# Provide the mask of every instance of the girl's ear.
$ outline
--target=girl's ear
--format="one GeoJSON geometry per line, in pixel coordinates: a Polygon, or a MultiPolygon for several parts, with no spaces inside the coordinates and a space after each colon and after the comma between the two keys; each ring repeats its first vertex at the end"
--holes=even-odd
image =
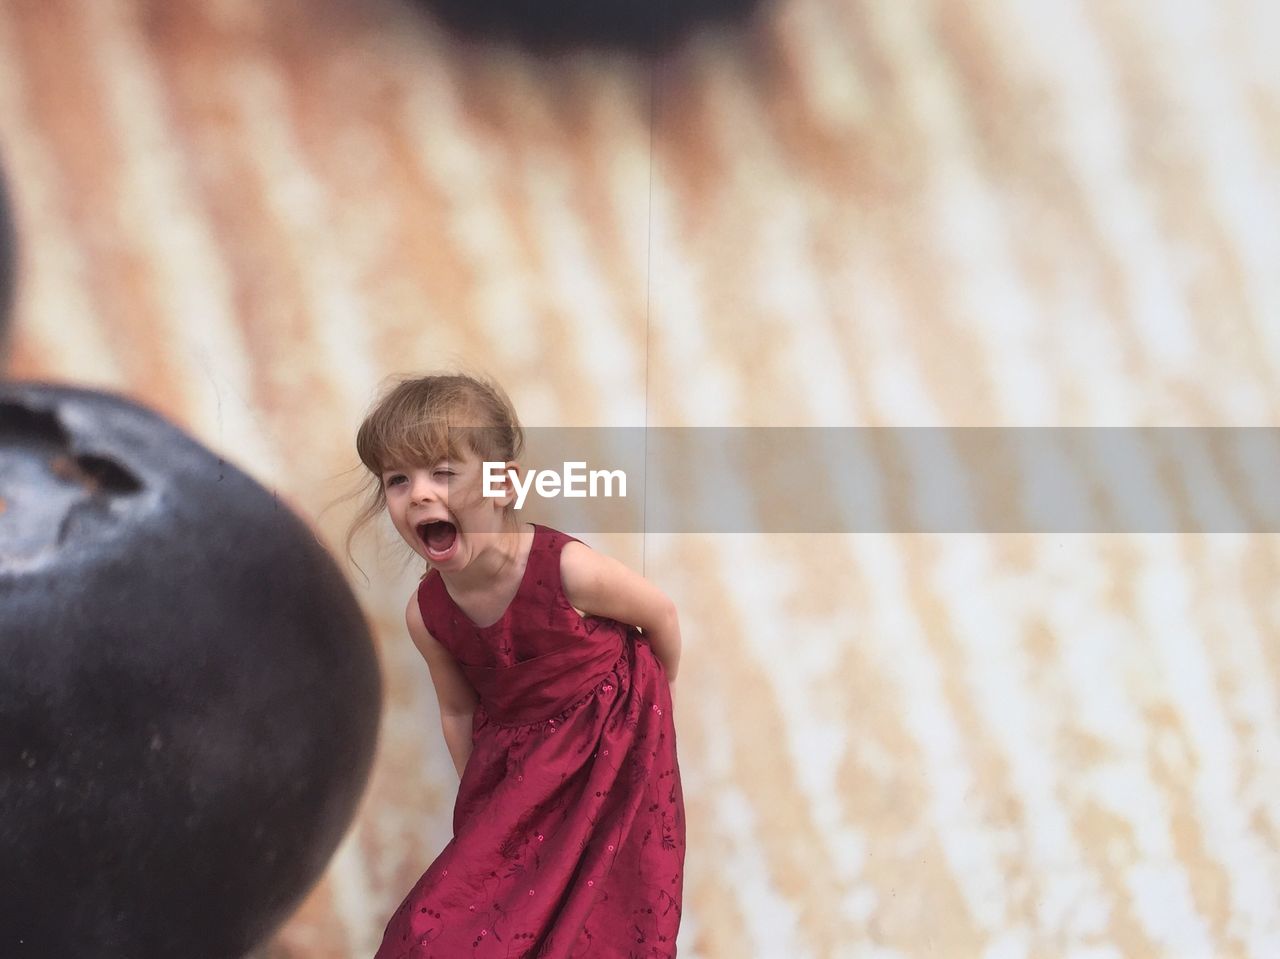
{"type": "Polygon", "coordinates": [[[494,498],[494,502],[497,507],[504,509],[515,501],[517,493],[516,487],[512,480],[511,471],[515,472],[516,476],[523,477],[523,469],[517,461],[509,461],[505,463],[502,476],[493,483],[493,487],[501,491],[501,495],[494,498]]]}

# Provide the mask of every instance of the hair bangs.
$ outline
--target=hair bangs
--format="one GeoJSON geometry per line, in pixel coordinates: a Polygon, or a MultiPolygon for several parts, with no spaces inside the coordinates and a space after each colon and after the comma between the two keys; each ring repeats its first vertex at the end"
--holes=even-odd
{"type": "Polygon", "coordinates": [[[444,417],[436,415],[390,417],[370,432],[368,449],[361,457],[374,473],[379,474],[394,467],[432,466],[444,459],[458,458],[464,454],[463,434],[444,417]]]}

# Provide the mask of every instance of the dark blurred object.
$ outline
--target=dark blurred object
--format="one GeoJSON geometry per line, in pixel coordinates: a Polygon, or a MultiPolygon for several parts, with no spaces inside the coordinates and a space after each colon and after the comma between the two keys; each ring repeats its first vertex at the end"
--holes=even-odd
{"type": "Polygon", "coordinates": [[[273,932],[317,881],[350,823],[373,759],[381,703],[380,672],[366,621],[338,567],[307,526],[269,492],[156,414],[118,396],[46,384],[0,383],[0,849],[0,955],[36,959],[235,959],[273,932]]]}
{"type": "Polygon", "coordinates": [[[510,39],[536,48],[559,49],[586,46],[611,46],[640,53],[668,49],[701,23],[746,18],[761,4],[761,0],[706,0],[639,2],[635,0],[417,0],[450,28],[467,37],[510,39]]]}
{"type": "Polygon", "coordinates": [[[13,291],[15,276],[15,261],[16,235],[10,213],[4,173],[0,168],[0,372],[7,357],[9,337],[9,320],[13,299],[13,291]]]}

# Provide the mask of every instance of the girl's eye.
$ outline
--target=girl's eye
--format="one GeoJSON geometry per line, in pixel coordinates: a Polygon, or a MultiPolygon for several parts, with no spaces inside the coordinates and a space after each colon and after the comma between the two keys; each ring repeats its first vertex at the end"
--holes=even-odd
{"type": "Polygon", "coordinates": [[[435,475],[451,476],[455,475],[454,471],[450,470],[437,470],[435,475]]]}
{"type": "Polygon", "coordinates": [[[395,485],[398,480],[404,479],[403,475],[394,475],[396,476],[389,477],[386,481],[386,485],[389,486],[395,485]]]}

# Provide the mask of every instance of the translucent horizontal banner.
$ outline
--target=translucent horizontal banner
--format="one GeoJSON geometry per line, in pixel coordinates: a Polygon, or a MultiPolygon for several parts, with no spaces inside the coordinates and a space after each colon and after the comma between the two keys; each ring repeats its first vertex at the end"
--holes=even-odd
{"type": "Polygon", "coordinates": [[[1280,532],[1280,429],[1267,427],[1011,428],[1000,427],[627,428],[528,428],[519,502],[523,518],[581,532],[749,533],[964,532],[999,533],[1093,533],[1280,532]]]}

